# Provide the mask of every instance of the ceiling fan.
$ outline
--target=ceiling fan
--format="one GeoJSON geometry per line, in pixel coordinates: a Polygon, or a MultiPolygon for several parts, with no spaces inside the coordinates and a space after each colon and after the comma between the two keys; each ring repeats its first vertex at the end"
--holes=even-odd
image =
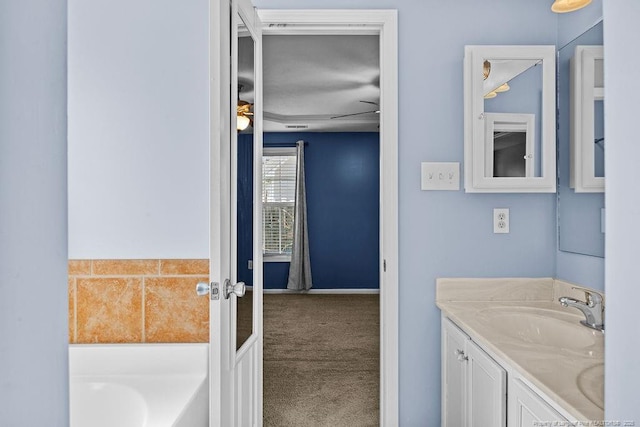
{"type": "Polygon", "coordinates": [[[245,130],[249,126],[253,126],[253,117],[254,113],[252,112],[253,104],[243,100],[239,100],[237,106],[237,130],[240,131],[245,130]]]}
{"type": "Polygon", "coordinates": [[[375,102],[369,101],[365,101],[361,100],[358,102],[374,105],[377,107],[379,107],[374,110],[366,111],[362,112],[347,114],[330,117],[330,119],[334,119],[352,116],[367,114],[373,113],[378,114],[380,114],[379,105],[380,104],[375,102]]]}
{"type": "Polygon", "coordinates": [[[240,99],[240,94],[244,88],[244,84],[238,84],[238,91],[237,114],[237,128],[238,132],[245,130],[247,127],[252,126],[253,128],[253,103],[248,102],[240,99]]]}

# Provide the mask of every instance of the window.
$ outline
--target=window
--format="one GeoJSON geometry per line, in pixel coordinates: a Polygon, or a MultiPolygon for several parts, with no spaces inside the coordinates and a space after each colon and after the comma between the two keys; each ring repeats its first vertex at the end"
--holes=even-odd
{"type": "Polygon", "coordinates": [[[296,171],[296,150],[294,146],[290,148],[265,148],[263,154],[262,174],[263,188],[262,192],[263,212],[263,253],[266,261],[290,261],[293,238],[293,228],[295,197],[296,171]]]}

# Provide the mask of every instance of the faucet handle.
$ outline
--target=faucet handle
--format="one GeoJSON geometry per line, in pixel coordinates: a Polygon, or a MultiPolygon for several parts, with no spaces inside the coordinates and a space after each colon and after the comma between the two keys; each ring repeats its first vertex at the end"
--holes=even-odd
{"type": "Polygon", "coordinates": [[[602,303],[602,295],[596,292],[593,292],[583,288],[577,287],[571,287],[573,288],[571,289],[584,291],[585,295],[585,301],[589,307],[593,307],[597,304],[602,303]]]}

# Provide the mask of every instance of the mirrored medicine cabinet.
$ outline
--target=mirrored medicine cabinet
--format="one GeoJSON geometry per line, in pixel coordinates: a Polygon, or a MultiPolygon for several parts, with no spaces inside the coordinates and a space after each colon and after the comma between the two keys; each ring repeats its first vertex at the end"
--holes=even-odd
{"type": "Polygon", "coordinates": [[[556,171],[555,46],[465,46],[464,71],[465,191],[490,193],[511,192],[556,192],[556,171]]]}

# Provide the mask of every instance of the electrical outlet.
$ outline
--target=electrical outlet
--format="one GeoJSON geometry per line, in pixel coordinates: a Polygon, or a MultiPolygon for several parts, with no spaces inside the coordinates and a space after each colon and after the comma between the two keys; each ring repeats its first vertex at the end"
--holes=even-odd
{"type": "Polygon", "coordinates": [[[509,233],[509,208],[495,208],[493,211],[493,233],[509,233]]]}

